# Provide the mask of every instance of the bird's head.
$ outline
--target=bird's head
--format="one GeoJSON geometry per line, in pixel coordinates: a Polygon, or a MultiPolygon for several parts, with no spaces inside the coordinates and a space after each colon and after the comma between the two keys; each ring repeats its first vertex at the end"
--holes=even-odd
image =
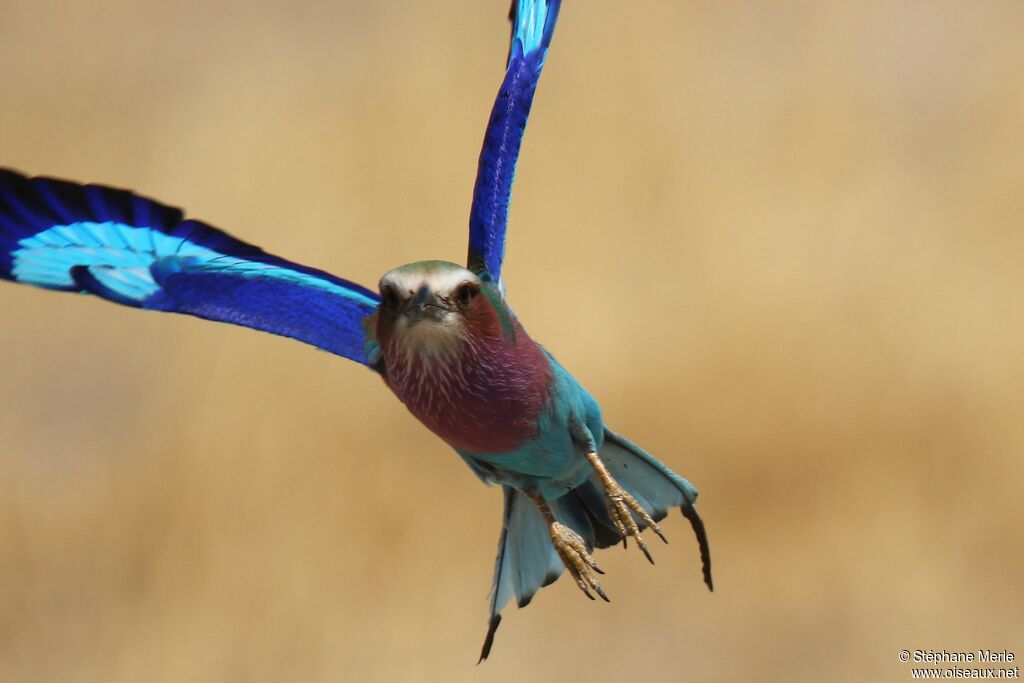
{"type": "Polygon", "coordinates": [[[512,330],[512,321],[499,292],[486,275],[479,277],[464,267],[444,261],[422,261],[391,270],[382,277],[379,284],[381,299],[377,321],[377,336],[383,345],[392,345],[406,353],[428,358],[446,356],[458,350],[460,343],[475,335],[492,336],[494,331],[512,330]]]}

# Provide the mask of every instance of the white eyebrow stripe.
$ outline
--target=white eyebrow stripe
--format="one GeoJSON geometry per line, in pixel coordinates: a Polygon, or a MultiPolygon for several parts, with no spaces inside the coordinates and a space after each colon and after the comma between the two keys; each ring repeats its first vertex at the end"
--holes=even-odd
{"type": "Polygon", "coordinates": [[[402,297],[416,291],[425,283],[430,291],[443,296],[447,295],[460,285],[467,281],[476,282],[476,278],[468,269],[458,269],[419,271],[412,271],[392,270],[382,278],[382,284],[388,284],[395,288],[402,297]]]}

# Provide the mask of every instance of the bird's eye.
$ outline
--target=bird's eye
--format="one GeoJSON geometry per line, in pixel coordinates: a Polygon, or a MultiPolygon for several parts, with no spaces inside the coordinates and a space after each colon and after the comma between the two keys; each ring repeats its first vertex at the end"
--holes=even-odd
{"type": "Polygon", "coordinates": [[[479,285],[471,282],[465,282],[458,287],[455,291],[455,299],[460,306],[465,307],[469,305],[472,300],[480,291],[479,285]]]}
{"type": "Polygon", "coordinates": [[[381,287],[381,296],[384,304],[390,308],[396,308],[399,302],[396,290],[390,284],[386,284],[381,287]]]}

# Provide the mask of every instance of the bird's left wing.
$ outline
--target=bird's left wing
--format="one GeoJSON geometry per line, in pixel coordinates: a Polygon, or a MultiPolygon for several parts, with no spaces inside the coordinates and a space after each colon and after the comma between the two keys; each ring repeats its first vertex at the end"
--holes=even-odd
{"type": "Polygon", "coordinates": [[[278,258],[199,221],[184,218],[181,211],[124,190],[41,177],[29,178],[13,171],[0,169],[0,278],[49,289],[89,293],[128,306],[194,315],[290,337],[368,365],[362,320],[374,312],[380,298],[373,292],[335,276],[278,258]]]}
{"type": "Polygon", "coordinates": [[[475,273],[488,272],[495,281],[499,281],[504,251],[511,190],[521,144],[536,88],[555,26],[561,0],[515,0],[511,17],[512,35],[506,74],[492,109],[479,160],[470,218],[468,268],[475,273]]]}

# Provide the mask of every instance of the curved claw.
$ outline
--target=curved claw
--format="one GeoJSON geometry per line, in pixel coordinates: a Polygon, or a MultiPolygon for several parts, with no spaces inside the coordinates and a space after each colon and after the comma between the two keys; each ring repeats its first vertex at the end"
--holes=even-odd
{"type": "Polygon", "coordinates": [[[591,555],[583,539],[574,531],[560,522],[555,521],[550,526],[551,537],[553,545],[566,568],[584,594],[591,600],[595,599],[591,591],[595,593],[605,601],[611,602],[604,592],[597,578],[597,574],[604,574],[591,555]]]}
{"type": "Polygon", "coordinates": [[[667,544],[667,540],[660,528],[643,506],[614,479],[596,453],[590,452],[586,456],[601,480],[605,490],[606,503],[611,521],[623,539],[624,548],[627,543],[626,539],[631,536],[636,540],[638,546],[650,563],[654,564],[653,558],[641,535],[641,530],[637,522],[637,518],[667,544]]]}
{"type": "MultiPolygon", "coordinates": [[[[623,537],[624,541],[629,536],[634,537],[640,549],[652,565],[654,561],[646,544],[641,535],[639,527],[630,511],[633,507],[631,503],[637,503],[632,497],[626,498],[629,494],[621,490],[607,495],[609,514],[616,528],[623,537]]],[[[647,515],[645,510],[642,515],[647,515]]]]}

